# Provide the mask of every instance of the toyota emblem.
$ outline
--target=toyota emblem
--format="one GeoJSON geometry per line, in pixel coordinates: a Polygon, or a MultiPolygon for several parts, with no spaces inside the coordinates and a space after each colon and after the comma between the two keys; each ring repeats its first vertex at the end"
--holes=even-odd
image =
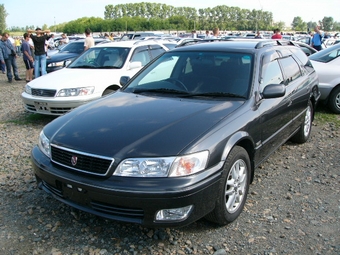
{"type": "Polygon", "coordinates": [[[72,156],[71,159],[71,163],[74,167],[77,163],[77,159],[78,160],[77,156],[72,156]]]}

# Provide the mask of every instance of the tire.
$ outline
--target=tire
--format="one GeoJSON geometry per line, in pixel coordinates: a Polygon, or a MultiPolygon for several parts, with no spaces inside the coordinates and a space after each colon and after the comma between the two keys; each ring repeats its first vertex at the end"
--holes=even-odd
{"type": "Polygon", "coordinates": [[[328,106],[333,113],[340,114],[340,86],[336,87],[331,93],[329,97],[328,104],[328,106]]]}
{"type": "Polygon", "coordinates": [[[299,143],[301,144],[306,142],[309,138],[311,133],[313,116],[314,112],[313,106],[311,102],[310,100],[308,103],[304,118],[297,133],[290,139],[292,142],[299,143]]]}
{"type": "Polygon", "coordinates": [[[219,189],[219,196],[216,201],[215,209],[204,218],[210,221],[216,223],[220,225],[224,225],[228,224],[232,222],[239,216],[243,209],[245,204],[249,188],[250,178],[250,161],[249,156],[246,150],[239,146],[235,146],[231,151],[228,156],[224,165],[221,179],[219,189]]]}

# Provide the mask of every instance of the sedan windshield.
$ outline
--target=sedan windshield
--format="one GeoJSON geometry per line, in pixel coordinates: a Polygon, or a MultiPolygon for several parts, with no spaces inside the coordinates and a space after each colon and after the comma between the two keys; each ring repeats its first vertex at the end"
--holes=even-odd
{"type": "Polygon", "coordinates": [[[230,97],[247,98],[250,90],[253,56],[249,54],[212,52],[178,52],[168,52],[164,54],[149,66],[139,75],[133,79],[129,85],[122,90],[134,93],[146,93],[171,95],[179,97],[208,97],[212,98],[221,97],[230,97]]]}
{"type": "Polygon", "coordinates": [[[85,68],[106,69],[121,69],[124,64],[128,55],[130,48],[116,47],[99,47],[101,48],[94,47],[96,48],[91,48],[86,51],[70,64],[67,68],[85,68]]]}
{"type": "Polygon", "coordinates": [[[327,63],[340,56],[340,44],[337,44],[322,50],[314,54],[309,57],[310,59],[315,61],[327,63]]]}

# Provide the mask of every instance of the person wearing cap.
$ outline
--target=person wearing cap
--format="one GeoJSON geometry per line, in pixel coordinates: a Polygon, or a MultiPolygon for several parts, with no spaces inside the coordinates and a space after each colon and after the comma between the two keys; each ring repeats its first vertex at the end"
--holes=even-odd
{"type": "Polygon", "coordinates": [[[35,31],[36,35],[32,34],[33,30],[27,30],[29,36],[32,40],[34,45],[34,74],[35,78],[38,78],[39,76],[47,74],[46,69],[46,53],[45,42],[49,40],[50,39],[52,35],[50,35],[50,30],[47,30],[43,31],[38,26],[35,31]],[[40,70],[41,68],[41,72],[40,74],[40,70]]]}

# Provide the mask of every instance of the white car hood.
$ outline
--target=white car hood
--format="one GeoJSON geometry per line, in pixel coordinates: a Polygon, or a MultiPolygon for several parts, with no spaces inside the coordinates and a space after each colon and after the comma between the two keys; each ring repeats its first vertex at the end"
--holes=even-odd
{"type": "Polygon", "coordinates": [[[121,69],[79,69],[63,68],[63,69],[41,76],[35,79],[28,84],[31,88],[42,89],[55,89],[57,90],[65,88],[71,88],[91,86],[96,86],[96,90],[99,85],[103,88],[113,84],[119,84],[120,76],[124,75],[121,69]]]}

